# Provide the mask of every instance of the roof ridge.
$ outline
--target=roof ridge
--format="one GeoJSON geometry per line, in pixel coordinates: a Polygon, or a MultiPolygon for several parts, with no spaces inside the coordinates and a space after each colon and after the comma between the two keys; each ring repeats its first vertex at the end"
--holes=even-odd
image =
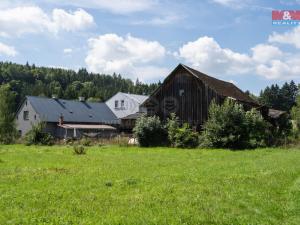
{"type": "Polygon", "coordinates": [[[189,72],[197,78],[199,79],[215,91],[221,95],[225,97],[233,97],[238,99],[241,101],[249,102],[257,104],[260,104],[255,100],[253,99],[249,96],[243,91],[235,85],[233,83],[215,78],[192,68],[183,64],[178,64],[180,65],[189,72]],[[220,87],[220,86],[224,86],[225,87],[220,87]],[[226,89],[227,86],[227,91],[226,89]],[[229,90],[232,89],[231,91],[229,90]]]}
{"type": "Polygon", "coordinates": [[[219,79],[209,75],[197,70],[183,64],[181,64],[182,66],[189,70],[191,70],[191,71],[194,75],[193,71],[195,71],[202,74],[203,75],[208,77],[209,78],[223,82],[229,84],[233,85],[233,83],[219,79]]]}
{"type": "MultiPolygon", "coordinates": [[[[39,96],[27,95],[24,97],[29,98],[27,97],[34,98],[38,98],[42,99],[55,100],[63,101],[74,102],[82,102],[77,99],[68,99],[58,98],[54,98],[43,96],[39,96]]],[[[83,101],[88,103],[91,104],[105,104],[105,102],[99,102],[83,101]]]]}

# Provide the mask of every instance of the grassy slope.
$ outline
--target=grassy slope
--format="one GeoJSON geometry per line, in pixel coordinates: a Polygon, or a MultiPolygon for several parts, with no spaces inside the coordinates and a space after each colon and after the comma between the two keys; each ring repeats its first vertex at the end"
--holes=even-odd
{"type": "Polygon", "coordinates": [[[0,224],[159,224],[300,224],[300,150],[283,150],[269,149],[250,151],[203,150],[155,149],[123,148],[115,147],[90,148],[87,155],[83,156],[72,155],[72,149],[65,147],[27,147],[20,145],[16,146],[0,146],[0,224]]]}

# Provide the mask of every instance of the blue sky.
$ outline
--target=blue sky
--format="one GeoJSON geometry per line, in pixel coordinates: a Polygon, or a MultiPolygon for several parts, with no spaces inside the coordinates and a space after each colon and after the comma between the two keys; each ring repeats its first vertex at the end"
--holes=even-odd
{"type": "Polygon", "coordinates": [[[178,63],[183,63],[217,78],[232,82],[244,90],[249,90],[256,94],[267,85],[274,83],[282,83],[292,79],[300,83],[300,27],[290,26],[273,26],[271,22],[271,10],[300,10],[300,0],[275,1],[243,0],[186,0],[182,1],[172,0],[59,0],[0,0],[0,60],[21,63],[27,62],[42,66],[60,67],[74,69],[85,67],[91,72],[111,74],[115,72],[134,80],[138,78],[145,82],[156,82],[164,79],[178,63]]]}

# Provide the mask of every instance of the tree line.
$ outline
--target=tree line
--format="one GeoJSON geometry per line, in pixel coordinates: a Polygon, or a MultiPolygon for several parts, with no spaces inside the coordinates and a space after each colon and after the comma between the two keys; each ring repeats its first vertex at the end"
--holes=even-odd
{"type": "Polygon", "coordinates": [[[16,105],[17,107],[26,95],[41,96],[50,97],[54,95],[60,98],[69,99],[77,99],[80,95],[91,101],[105,101],[119,91],[128,93],[149,95],[151,93],[158,87],[159,83],[147,84],[141,82],[137,79],[134,83],[132,80],[123,78],[120,74],[115,74],[111,75],[90,73],[84,68],[80,69],[77,71],[58,68],[36,67],[38,66],[28,64],[24,65],[8,62],[0,62],[0,85],[7,84],[16,95],[16,105]]]}

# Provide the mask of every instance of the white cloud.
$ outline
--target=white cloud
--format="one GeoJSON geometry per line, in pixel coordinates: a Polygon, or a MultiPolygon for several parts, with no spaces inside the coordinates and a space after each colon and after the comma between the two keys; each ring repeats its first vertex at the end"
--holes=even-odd
{"type": "Polygon", "coordinates": [[[271,35],[269,37],[269,42],[277,43],[288,44],[294,45],[296,48],[300,48],[300,26],[298,26],[293,29],[282,34],[281,34],[275,32],[271,35]]]}
{"type": "Polygon", "coordinates": [[[93,8],[106,10],[117,14],[126,14],[135,12],[139,12],[151,9],[154,5],[156,5],[158,1],[156,0],[103,0],[88,0],[90,1],[82,0],[74,0],[70,1],[64,0],[47,0],[53,3],[69,5],[86,8],[93,8]]]}
{"type": "Polygon", "coordinates": [[[277,59],[281,57],[283,54],[281,50],[277,47],[271,45],[263,44],[259,44],[257,45],[251,49],[253,53],[253,56],[252,56],[255,61],[262,63],[266,63],[273,59],[277,59]]]}
{"type": "Polygon", "coordinates": [[[71,54],[73,51],[73,49],[69,48],[65,48],[63,51],[63,53],[67,54],[71,54]]]}
{"type": "MultiPolygon", "coordinates": [[[[98,38],[92,38],[88,40],[89,50],[85,61],[89,70],[93,72],[104,73],[120,73],[124,75],[134,79],[141,74],[146,77],[139,77],[140,80],[147,80],[153,78],[145,70],[150,68],[148,63],[153,63],[160,60],[164,58],[166,51],[164,47],[159,43],[155,41],[149,41],[128,35],[125,37],[121,37],[115,34],[107,34],[96,37],[98,38]]],[[[153,66],[150,70],[154,71],[153,66]]]]}
{"type": "Polygon", "coordinates": [[[5,36],[19,36],[25,33],[38,33],[47,31],[48,32],[56,33],[60,31],[72,31],[84,29],[94,24],[93,17],[85,11],[81,9],[79,9],[73,12],[67,12],[61,9],[54,9],[51,16],[47,15],[42,9],[36,6],[25,6],[23,7],[18,7],[0,10],[0,35],[5,36]]]}
{"type": "Polygon", "coordinates": [[[10,56],[14,56],[18,53],[17,52],[13,46],[11,46],[4,44],[0,42],[0,56],[3,55],[10,56]]]}
{"type": "Polygon", "coordinates": [[[249,56],[245,54],[241,54],[228,49],[221,48],[219,44],[211,37],[204,36],[193,42],[189,42],[181,47],[176,55],[183,59],[187,62],[200,69],[200,70],[215,74],[225,73],[228,74],[236,73],[240,74],[249,72],[252,64],[252,60],[249,56]]]}
{"type": "Polygon", "coordinates": [[[265,77],[268,79],[278,79],[285,80],[295,78],[300,76],[300,62],[299,58],[297,59],[291,59],[291,58],[284,61],[277,60],[273,60],[267,65],[261,64],[256,67],[256,72],[257,74],[265,77]]]}
{"type": "Polygon", "coordinates": [[[180,20],[181,18],[180,16],[176,15],[168,15],[166,16],[160,17],[156,17],[149,20],[145,20],[135,21],[131,24],[135,25],[149,25],[160,26],[172,24],[180,20]]]}
{"type": "Polygon", "coordinates": [[[259,44],[250,49],[253,54],[244,54],[232,51],[232,50],[221,47],[213,38],[204,36],[193,42],[189,42],[183,45],[175,55],[180,58],[184,59],[188,63],[203,72],[216,75],[228,75],[255,74],[263,77],[267,79],[280,79],[285,80],[293,78],[300,77],[300,59],[299,54],[282,52],[278,47],[267,44],[259,44]]]}
{"type": "Polygon", "coordinates": [[[85,10],[81,9],[76,10],[78,11],[71,12],[67,12],[61,9],[54,9],[52,13],[52,18],[55,28],[58,33],[59,30],[72,31],[81,30],[86,28],[94,24],[94,21],[93,16],[88,13],[85,10]]]}

